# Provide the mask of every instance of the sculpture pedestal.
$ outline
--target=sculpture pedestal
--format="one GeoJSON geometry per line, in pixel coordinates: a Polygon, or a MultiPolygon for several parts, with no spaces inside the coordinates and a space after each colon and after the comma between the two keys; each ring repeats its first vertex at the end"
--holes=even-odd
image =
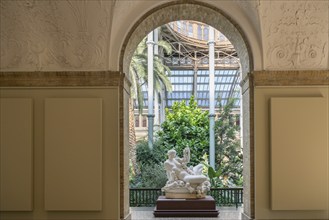
{"type": "Polygon", "coordinates": [[[159,196],[158,200],[157,200],[155,209],[153,213],[155,217],[216,217],[219,215],[219,211],[216,208],[215,200],[211,196],[207,196],[201,199],[168,199],[164,196],[159,196]]]}

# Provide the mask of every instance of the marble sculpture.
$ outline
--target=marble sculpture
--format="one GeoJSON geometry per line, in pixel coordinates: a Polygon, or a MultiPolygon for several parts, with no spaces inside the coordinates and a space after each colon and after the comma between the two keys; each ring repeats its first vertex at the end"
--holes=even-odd
{"type": "Polygon", "coordinates": [[[162,189],[165,193],[166,198],[205,198],[206,194],[210,189],[210,185],[209,178],[202,174],[203,167],[202,163],[194,167],[187,167],[187,165],[190,161],[190,148],[185,148],[183,152],[183,158],[176,157],[176,151],[172,149],[168,151],[168,159],[164,163],[164,168],[165,168],[168,180],[166,184],[162,189]]]}

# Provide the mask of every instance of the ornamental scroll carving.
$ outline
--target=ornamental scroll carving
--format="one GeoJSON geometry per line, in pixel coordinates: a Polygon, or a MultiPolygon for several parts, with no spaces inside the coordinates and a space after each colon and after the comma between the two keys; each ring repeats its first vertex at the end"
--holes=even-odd
{"type": "Polygon", "coordinates": [[[111,13],[112,1],[52,1],[48,0],[42,1],[29,0],[21,1],[13,1],[5,0],[0,2],[1,18],[0,22],[1,27],[0,32],[1,41],[0,50],[0,68],[4,71],[17,71],[24,70],[35,71],[72,70],[99,70],[106,69],[108,56],[111,21],[111,13]]]}
{"type": "Polygon", "coordinates": [[[261,19],[263,44],[264,58],[265,69],[328,69],[328,27],[329,23],[328,18],[328,1],[314,1],[260,1],[260,13],[261,19]]]}

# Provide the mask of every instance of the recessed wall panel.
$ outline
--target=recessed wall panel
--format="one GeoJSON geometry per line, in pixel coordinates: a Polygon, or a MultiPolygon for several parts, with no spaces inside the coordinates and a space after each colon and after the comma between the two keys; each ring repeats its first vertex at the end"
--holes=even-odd
{"type": "Polygon", "coordinates": [[[270,116],[271,122],[271,200],[272,210],[326,210],[328,207],[328,144],[328,102],[325,98],[317,97],[301,97],[297,98],[271,98],[270,116]]]}
{"type": "Polygon", "coordinates": [[[76,210],[91,211],[97,211],[102,209],[102,99],[98,98],[47,98],[45,101],[45,208],[49,211],[72,211],[76,210]]]}
{"type": "Polygon", "coordinates": [[[1,98],[0,101],[0,177],[0,211],[32,211],[32,178],[33,180],[32,158],[32,99],[26,98],[1,98]]]}

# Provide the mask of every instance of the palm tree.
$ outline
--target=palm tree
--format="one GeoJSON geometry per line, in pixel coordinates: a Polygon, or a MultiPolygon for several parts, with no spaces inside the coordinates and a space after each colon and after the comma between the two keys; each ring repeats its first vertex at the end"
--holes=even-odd
{"type": "MultiPolygon", "coordinates": [[[[142,113],[143,107],[143,102],[142,85],[147,84],[148,77],[147,70],[147,55],[146,36],[140,43],[134,53],[131,62],[129,70],[130,72],[131,80],[132,84],[131,89],[131,97],[137,101],[138,108],[140,113],[142,113]]],[[[154,57],[154,89],[157,94],[163,89],[167,91],[172,91],[172,86],[170,81],[167,75],[170,75],[170,71],[169,67],[163,64],[162,60],[162,56],[155,54],[154,57]]],[[[171,46],[168,42],[160,40],[157,44],[166,54],[171,54],[172,50],[171,46]]]]}
{"type": "MultiPolygon", "coordinates": [[[[132,86],[131,87],[131,99],[129,102],[129,134],[130,132],[129,141],[129,150],[130,160],[133,167],[131,168],[138,173],[138,170],[136,170],[136,144],[134,110],[133,104],[133,100],[136,99],[140,115],[143,110],[143,97],[142,86],[147,83],[148,79],[147,66],[147,53],[146,36],[139,44],[133,55],[130,66],[129,68],[132,86]]],[[[160,55],[154,54],[154,90],[157,96],[162,89],[164,89],[167,91],[172,91],[172,86],[170,81],[168,77],[170,74],[170,70],[167,66],[163,64],[162,59],[163,59],[160,55]]],[[[168,42],[160,40],[156,44],[162,49],[161,53],[171,54],[172,50],[171,46],[168,42]]]]}

